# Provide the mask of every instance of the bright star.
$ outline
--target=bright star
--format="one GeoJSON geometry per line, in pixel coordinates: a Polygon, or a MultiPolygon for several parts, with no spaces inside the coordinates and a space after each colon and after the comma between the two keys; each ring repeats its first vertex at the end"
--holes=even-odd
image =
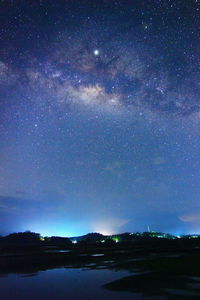
{"type": "Polygon", "coordinates": [[[99,55],[99,50],[97,49],[95,50],[94,51],[94,55],[97,56],[99,55]]]}

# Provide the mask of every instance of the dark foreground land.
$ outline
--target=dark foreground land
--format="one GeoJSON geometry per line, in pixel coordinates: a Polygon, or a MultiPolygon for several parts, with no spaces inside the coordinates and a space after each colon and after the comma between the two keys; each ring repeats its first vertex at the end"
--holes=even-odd
{"type": "Polygon", "coordinates": [[[0,271],[1,275],[11,273],[23,273],[31,274],[36,273],[41,270],[47,270],[61,267],[72,268],[103,269],[108,269],[116,271],[129,271],[131,275],[106,284],[105,283],[104,288],[114,291],[127,291],[135,293],[140,293],[146,296],[163,296],[163,299],[200,299],[200,248],[196,242],[188,241],[167,241],[163,242],[155,240],[144,243],[130,243],[106,245],[70,245],[66,248],[60,247],[51,247],[41,248],[29,251],[25,249],[11,252],[2,252],[0,256],[0,271]]]}

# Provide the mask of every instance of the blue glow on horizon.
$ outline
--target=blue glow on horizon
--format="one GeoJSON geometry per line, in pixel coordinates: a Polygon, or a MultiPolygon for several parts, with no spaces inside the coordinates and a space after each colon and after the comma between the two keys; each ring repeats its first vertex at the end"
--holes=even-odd
{"type": "Polygon", "coordinates": [[[49,221],[45,224],[40,222],[40,223],[29,224],[28,228],[24,230],[29,230],[31,231],[40,233],[43,236],[53,236],[70,237],[81,236],[86,234],[89,232],[91,232],[90,228],[79,223],[76,227],[73,223],[66,224],[68,223],[63,223],[59,222],[56,224],[49,221]]]}

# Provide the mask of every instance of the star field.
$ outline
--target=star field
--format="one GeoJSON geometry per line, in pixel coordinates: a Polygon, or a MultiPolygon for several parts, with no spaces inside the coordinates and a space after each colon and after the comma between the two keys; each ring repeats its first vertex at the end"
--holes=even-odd
{"type": "Polygon", "coordinates": [[[154,230],[176,233],[199,232],[200,218],[199,207],[200,185],[200,157],[199,123],[200,115],[200,57],[199,52],[200,2],[193,0],[181,1],[177,0],[115,1],[38,1],[9,0],[0,2],[0,10],[2,17],[0,23],[0,101],[1,105],[0,116],[0,204],[1,234],[28,229],[40,232],[45,235],[76,235],[94,231],[105,233],[146,230],[148,225],[154,230]]]}

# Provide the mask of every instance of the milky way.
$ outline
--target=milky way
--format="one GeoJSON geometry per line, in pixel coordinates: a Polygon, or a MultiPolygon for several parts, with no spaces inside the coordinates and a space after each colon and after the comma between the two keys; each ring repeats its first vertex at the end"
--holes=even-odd
{"type": "Polygon", "coordinates": [[[1,139],[0,184],[0,213],[2,217],[2,234],[12,231],[29,229],[48,234],[68,235],[96,231],[107,232],[145,230],[148,224],[157,230],[167,230],[173,232],[190,232],[199,230],[200,220],[198,199],[200,195],[199,182],[200,153],[199,130],[200,102],[200,57],[199,52],[200,4],[198,0],[176,1],[167,0],[125,1],[58,1],[8,1],[0,2],[1,19],[0,80],[1,121],[0,128],[1,139]]]}

